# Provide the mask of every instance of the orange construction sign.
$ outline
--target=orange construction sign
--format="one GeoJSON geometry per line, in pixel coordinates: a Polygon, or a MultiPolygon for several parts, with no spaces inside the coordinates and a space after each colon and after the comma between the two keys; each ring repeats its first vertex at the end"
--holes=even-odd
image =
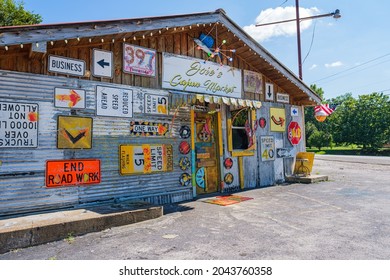
{"type": "Polygon", "coordinates": [[[96,184],[100,183],[101,179],[100,160],[92,159],[84,159],[80,160],[60,160],[46,161],[46,187],[57,187],[73,185],[96,184]]]}

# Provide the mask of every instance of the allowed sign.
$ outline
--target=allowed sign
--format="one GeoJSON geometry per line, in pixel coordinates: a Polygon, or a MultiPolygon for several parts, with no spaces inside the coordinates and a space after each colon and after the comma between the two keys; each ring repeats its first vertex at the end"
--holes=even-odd
{"type": "Polygon", "coordinates": [[[88,184],[97,184],[101,182],[100,160],[94,159],[81,159],[79,160],[50,160],[46,161],[46,186],[49,187],[74,186],[88,184]]]}

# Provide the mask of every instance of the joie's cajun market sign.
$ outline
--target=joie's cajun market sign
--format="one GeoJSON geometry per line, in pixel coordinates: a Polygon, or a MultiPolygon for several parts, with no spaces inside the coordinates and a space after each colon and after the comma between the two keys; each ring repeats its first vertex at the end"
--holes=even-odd
{"type": "Polygon", "coordinates": [[[227,97],[241,98],[242,87],[241,84],[242,79],[240,70],[226,65],[222,65],[212,62],[190,57],[175,55],[168,53],[163,53],[163,71],[162,84],[163,88],[172,89],[191,92],[204,93],[212,95],[217,95],[227,97]]]}

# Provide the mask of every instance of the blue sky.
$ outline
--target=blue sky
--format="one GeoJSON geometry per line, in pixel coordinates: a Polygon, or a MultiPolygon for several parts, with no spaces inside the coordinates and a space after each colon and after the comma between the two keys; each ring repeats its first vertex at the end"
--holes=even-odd
{"type": "MultiPolygon", "coordinates": [[[[327,17],[309,21],[303,21],[301,28],[302,59],[306,58],[303,65],[303,79],[306,84],[315,84],[324,90],[326,99],[335,97],[347,93],[351,93],[355,96],[377,92],[390,93],[390,18],[388,14],[390,7],[390,1],[368,0],[320,0],[314,1],[300,0],[301,17],[328,13],[340,9],[342,17],[337,20],[327,17]]],[[[253,26],[261,20],[262,23],[294,18],[295,14],[295,0],[227,0],[165,1],[151,0],[145,1],[107,0],[66,0],[24,0],[25,8],[41,15],[44,23],[72,22],[98,20],[132,18],[181,14],[212,11],[222,7],[231,19],[243,28],[282,63],[298,75],[296,29],[294,24],[274,25],[267,28],[253,26]]]]}

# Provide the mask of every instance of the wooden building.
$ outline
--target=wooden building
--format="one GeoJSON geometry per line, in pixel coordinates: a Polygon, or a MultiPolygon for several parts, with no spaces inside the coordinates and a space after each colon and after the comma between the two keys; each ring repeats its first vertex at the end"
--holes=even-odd
{"type": "Polygon", "coordinates": [[[318,104],[321,100],[313,91],[230,19],[223,10],[208,13],[103,21],[7,27],[0,28],[0,216],[80,206],[93,203],[127,200],[141,200],[161,204],[192,199],[203,193],[226,192],[272,185],[285,181],[285,176],[291,174],[295,153],[305,150],[303,107],[318,104]]]}

